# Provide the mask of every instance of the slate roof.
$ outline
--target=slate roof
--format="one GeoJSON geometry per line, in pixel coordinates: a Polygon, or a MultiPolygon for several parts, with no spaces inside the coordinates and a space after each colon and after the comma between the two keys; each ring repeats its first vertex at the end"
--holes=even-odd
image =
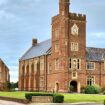
{"type": "Polygon", "coordinates": [[[86,57],[87,61],[103,61],[105,57],[105,49],[101,48],[99,48],[87,47],[86,50],[86,57]]]}
{"type": "MultiPolygon", "coordinates": [[[[37,44],[38,45],[33,46],[30,48],[29,49],[20,59],[20,60],[24,60],[36,57],[44,55],[51,54],[51,39],[47,39],[49,40],[46,40],[42,42],[37,44]]],[[[105,53],[105,49],[99,48],[87,47],[86,50],[86,60],[89,61],[102,61],[103,60],[105,56],[104,57],[105,53]]]]}
{"type": "Polygon", "coordinates": [[[20,59],[21,60],[25,60],[36,57],[48,54],[48,51],[51,47],[51,39],[47,39],[49,40],[46,40],[42,42],[37,44],[38,45],[33,46],[30,48],[29,49],[20,59]]]}

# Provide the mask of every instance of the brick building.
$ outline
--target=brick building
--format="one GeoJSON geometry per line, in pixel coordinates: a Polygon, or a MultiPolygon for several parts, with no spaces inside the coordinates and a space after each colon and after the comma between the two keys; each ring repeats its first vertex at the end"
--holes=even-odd
{"type": "Polygon", "coordinates": [[[11,81],[10,80],[9,70],[5,63],[1,60],[3,59],[0,59],[0,90],[4,90],[2,89],[6,88],[6,83],[11,81]]]}
{"type": "Polygon", "coordinates": [[[52,91],[67,92],[69,91],[69,87],[73,87],[72,91],[76,92],[80,92],[81,88],[87,85],[91,85],[96,84],[100,86],[101,87],[105,87],[105,68],[104,57],[105,49],[97,48],[86,47],[86,15],[73,13],[69,12],[69,0],[59,0],[59,14],[53,17],[52,18],[52,38],[48,40],[41,42],[42,43],[37,43],[37,39],[33,39],[32,41],[32,45],[26,53],[20,58],[19,63],[19,89],[21,90],[25,90],[30,91],[28,90],[39,91],[52,91]]]}

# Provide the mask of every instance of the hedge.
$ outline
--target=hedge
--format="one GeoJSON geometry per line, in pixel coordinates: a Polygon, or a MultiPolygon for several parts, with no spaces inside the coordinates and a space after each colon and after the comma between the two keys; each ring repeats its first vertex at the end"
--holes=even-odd
{"type": "Polygon", "coordinates": [[[100,87],[96,85],[91,85],[93,86],[87,86],[85,89],[85,93],[88,94],[99,94],[101,91],[100,87]]]}
{"type": "Polygon", "coordinates": [[[32,96],[52,96],[53,98],[53,102],[56,103],[63,103],[64,101],[64,96],[60,94],[56,94],[44,93],[27,93],[25,94],[26,100],[27,98],[30,102],[32,100],[32,96]]]}

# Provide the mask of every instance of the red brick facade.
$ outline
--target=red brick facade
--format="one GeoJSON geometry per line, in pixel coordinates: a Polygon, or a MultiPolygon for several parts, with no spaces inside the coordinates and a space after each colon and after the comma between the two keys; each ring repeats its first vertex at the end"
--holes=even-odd
{"type": "Polygon", "coordinates": [[[7,88],[5,87],[7,82],[11,82],[10,81],[9,69],[8,68],[2,60],[0,58],[0,90],[4,90],[2,89],[7,88]]]}
{"type": "MultiPolygon", "coordinates": [[[[88,61],[86,56],[86,16],[81,14],[77,14],[69,12],[69,0],[59,0],[59,14],[53,17],[52,20],[52,33],[51,46],[50,53],[48,54],[35,57],[27,59],[21,60],[20,59],[19,66],[19,89],[22,90],[44,91],[53,91],[66,92],[70,91],[69,87],[73,86],[75,88],[71,91],[80,92],[80,89],[88,84],[89,85],[96,84],[102,87],[105,87],[105,70],[104,60],[101,61],[89,60],[89,62],[94,62],[94,70],[87,70],[87,65],[88,61]],[[92,78],[90,79],[87,78],[92,78]]],[[[93,65],[90,64],[88,68],[93,69],[93,65]]],[[[37,44],[37,40],[35,44],[36,46],[37,44]]]]}

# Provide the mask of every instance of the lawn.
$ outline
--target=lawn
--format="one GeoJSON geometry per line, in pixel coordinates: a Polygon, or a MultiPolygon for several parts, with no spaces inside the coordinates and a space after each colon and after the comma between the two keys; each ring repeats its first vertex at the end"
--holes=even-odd
{"type": "Polygon", "coordinates": [[[25,99],[25,93],[27,92],[0,92],[0,96],[9,97],[21,99],[25,99]]]}
{"type": "MultiPolygon", "coordinates": [[[[102,103],[105,99],[105,95],[96,95],[90,94],[92,95],[88,94],[63,94],[64,96],[64,102],[67,103],[81,102],[93,102],[102,103]]],[[[0,92],[0,96],[9,97],[21,99],[25,99],[25,93],[29,93],[27,92],[0,92]]]]}
{"type": "Polygon", "coordinates": [[[64,99],[65,103],[69,103],[80,102],[90,102],[103,103],[103,102],[105,99],[105,95],[96,95],[90,94],[92,95],[88,94],[63,94],[65,98],[64,99]]]}

